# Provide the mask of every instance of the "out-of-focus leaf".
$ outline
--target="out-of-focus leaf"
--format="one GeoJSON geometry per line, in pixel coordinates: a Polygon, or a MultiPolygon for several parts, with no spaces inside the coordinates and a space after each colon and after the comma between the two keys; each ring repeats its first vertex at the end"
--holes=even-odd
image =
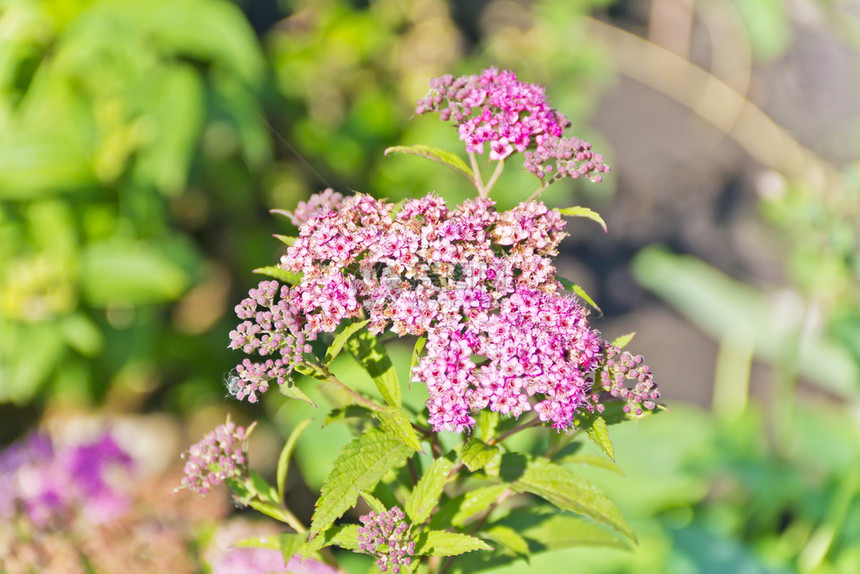
{"type": "Polygon", "coordinates": [[[610,532],[595,524],[576,517],[562,514],[557,514],[548,516],[535,525],[524,528],[520,533],[523,537],[535,541],[548,550],[555,550],[578,546],[605,546],[617,548],[628,548],[629,544],[624,543],[610,532]]]}
{"type": "Polygon", "coordinates": [[[773,365],[788,358],[797,361],[798,369],[803,376],[823,388],[847,398],[860,399],[860,390],[856,383],[860,374],[856,365],[847,351],[818,334],[805,332],[802,340],[798,340],[804,310],[796,306],[782,304],[751,287],[735,281],[714,268],[693,257],[674,255],[656,248],[649,248],[639,253],[633,261],[633,273],[638,282],[659,296],[699,327],[719,342],[728,336],[745,338],[754,344],[756,356],[773,365]]]}
{"type": "Polygon", "coordinates": [[[298,439],[301,434],[313,420],[307,419],[297,424],[291,433],[282,449],[278,460],[276,477],[278,496],[279,500],[284,501],[284,492],[286,479],[289,467],[289,463],[293,450],[298,439]]]}
{"type": "Polygon", "coordinates": [[[324,484],[313,515],[310,534],[313,537],[329,528],[334,521],[348,509],[355,505],[360,491],[370,491],[386,472],[404,463],[414,451],[403,444],[400,439],[378,429],[371,428],[347,445],[335,462],[332,470],[324,484]]]}
{"type": "Polygon", "coordinates": [[[162,69],[151,81],[151,93],[148,99],[149,113],[142,120],[153,133],[151,141],[139,151],[134,174],[144,182],[153,182],[164,195],[175,195],[182,191],[186,185],[191,163],[197,148],[197,142],[204,118],[205,102],[204,87],[199,77],[189,66],[174,65],[162,69]]]}
{"type": "Polygon", "coordinates": [[[789,43],[791,34],[791,26],[784,3],[779,0],[735,0],[733,3],[738,11],[748,31],[750,45],[755,55],[760,58],[769,60],[775,58],[785,51],[789,43]]]}
{"type": "Polygon", "coordinates": [[[102,333],[94,322],[82,313],[76,313],[65,317],[60,322],[60,326],[65,337],[66,343],[72,348],[83,355],[90,357],[97,355],[102,350],[104,343],[104,338],[102,333]]]}
{"type": "Polygon", "coordinates": [[[114,304],[140,305],[142,304],[175,300],[183,293],[190,280],[188,274],[169,257],[145,241],[135,242],[122,239],[114,239],[88,245],[83,253],[82,272],[82,286],[84,295],[90,304],[97,306],[108,306],[114,304]]]}

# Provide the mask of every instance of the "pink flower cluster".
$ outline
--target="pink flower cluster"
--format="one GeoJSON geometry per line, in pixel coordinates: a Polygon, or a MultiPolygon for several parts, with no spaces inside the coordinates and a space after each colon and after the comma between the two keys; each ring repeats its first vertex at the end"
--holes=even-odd
{"type": "Polygon", "coordinates": [[[583,176],[598,183],[609,169],[603,162],[603,157],[590,151],[590,144],[577,138],[563,138],[563,129],[570,125],[564,115],[549,106],[543,85],[521,83],[512,72],[499,70],[491,67],[479,74],[457,77],[447,75],[430,80],[430,93],[418,101],[416,113],[438,112],[444,121],[451,119],[456,123],[460,139],[465,142],[467,152],[480,154],[484,152],[484,143],[489,143],[489,160],[503,160],[515,152],[526,153],[525,168],[543,179],[555,169],[554,179],[583,176]],[[554,165],[548,164],[548,160],[554,160],[554,165]]]}
{"type": "Polygon", "coordinates": [[[220,425],[191,447],[183,456],[186,460],[182,482],[182,488],[189,488],[201,495],[207,494],[212,486],[220,484],[229,478],[238,478],[244,475],[246,468],[246,443],[254,424],[246,431],[243,427],[235,425],[229,418],[225,423],[220,425]]]}
{"type": "Polygon", "coordinates": [[[363,526],[358,528],[358,535],[359,549],[378,558],[376,564],[382,572],[387,572],[389,567],[394,574],[399,574],[402,565],[407,567],[411,564],[415,549],[415,542],[409,539],[407,525],[404,521],[405,515],[400,508],[395,507],[384,513],[371,512],[367,515],[363,515],[359,519],[363,526]]]}
{"type": "MultiPolygon", "coordinates": [[[[332,332],[346,320],[367,318],[372,334],[388,329],[400,335],[426,336],[426,353],[412,373],[413,380],[427,384],[430,422],[434,429],[461,432],[475,425],[474,412],[485,408],[516,417],[530,410],[559,430],[571,429],[578,409],[593,411],[600,399],[591,388],[595,379],[605,368],[605,343],[586,321],[587,312],[573,297],[559,292],[552,259],[563,236],[565,223],[559,213],[538,202],[523,203],[507,212],[497,212],[489,199],[472,199],[451,210],[434,194],[406,201],[401,207],[360,194],[343,200],[337,209],[320,209],[301,226],[298,237],[280,261],[280,267],[302,276],[297,286],[279,288],[275,281],[262,282],[236,310],[243,322],[231,335],[231,345],[267,359],[256,364],[247,359],[237,368],[236,397],[252,400],[273,381],[285,384],[294,365],[320,332],[332,332]]],[[[636,409],[645,404],[635,388],[620,396],[636,409]]]]}

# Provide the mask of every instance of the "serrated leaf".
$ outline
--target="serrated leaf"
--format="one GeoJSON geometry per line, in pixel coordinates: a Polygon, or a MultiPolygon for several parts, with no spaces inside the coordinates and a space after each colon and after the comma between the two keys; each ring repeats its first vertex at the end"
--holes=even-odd
{"type": "Polygon", "coordinates": [[[439,556],[454,556],[473,551],[480,550],[493,550],[493,548],[480,539],[464,534],[434,530],[420,534],[416,546],[416,554],[420,555],[439,556]]]}
{"type": "Polygon", "coordinates": [[[627,521],[614,503],[609,500],[603,492],[594,485],[565,468],[542,458],[510,453],[506,453],[499,458],[499,462],[489,466],[484,470],[488,476],[504,482],[519,492],[527,492],[538,495],[561,509],[588,516],[597,521],[608,525],[635,541],[635,536],[627,521]]]}
{"type": "Polygon", "coordinates": [[[347,340],[345,345],[371,377],[388,405],[400,407],[402,396],[395,370],[389,357],[384,347],[375,336],[367,331],[362,331],[355,336],[347,340]]]}
{"type": "Polygon", "coordinates": [[[279,280],[280,281],[289,285],[295,285],[299,283],[301,279],[301,275],[295,273],[285,269],[275,266],[268,266],[259,268],[253,270],[254,273],[265,275],[279,280]]]}
{"type": "Polygon", "coordinates": [[[329,366],[341,351],[347,340],[354,334],[370,322],[370,320],[369,319],[362,321],[353,323],[344,328],[334,339],[326,352],[325,361],[329,366]]]}
{"type": "Polygon", "coordinates": [[[619,336],[611,342],[611,345],[619,348],[620,349],[625,347],[633,338],[637,334],[634,332],[619,336]]]}
{"type": "MultiPolygon", "coordinates": [[[[555,550],[579,546],[605,546],[624,549],[629,548],[629,544],[624,543],[608,531],[593,523],[585,521],[574,516],[555,514],[549,516],[538,524],[519,530],[522,536],[538,543],[548,550],[555,550]]],[[[512,513],[511,519],[513,522],[517,518],[512,513]]]]}
{"type": "Polygon", "coordinates": [[[563,288],[574,293],[582,299],[595,310],[602,315],[602,311],[596,303],[585,291],[582,287],[564,278],[557,277],[557,281],[561,284],[563,288]]]}
{"type": "Polygon", "coordinates": [[[353,527],[355,532],[355,540],[357,548],[357,525],[339,525],[332,526],[316,536],[311,533],[312,539],[306,543],[301,553],[302,562],[315,553],[325,548],[334,544],[338,544],[338,539],[343,538],[349,540],[350,534],[343,534],[349,527],[353,527]]]}
{"type": "Polygon", "coordinates": [[[487,410],[485,409],[480,412],[479,419],[479,425],[482,439],[486,442],[490,440],[495,433],[500,417],[498,412],[487,410]]]}
{"type": "Polygon", "coordinates": [[[433,461],[413,489],[411,494],[405,505],[405,512],[410,518],[414,524],[421,524],[425,522],[438,502],[444,488],[448,474],[453,466],[452,462],[446,458],[442,457],[433,461]]]}
{"type": "Polygon", "coordinates": [[[472,171],[460,157],[449,151],[420,144],[409,146],[395,146],[387,148],[384,152],[386,156],[392,153],[398,153],[414,155],[427,158],[445,164],[466,177],[474,184],[474,179],[472,171]]]}
{"type": "Polygon", "coordinates": [[[478,439],[471,437],[467,441],[462,450],[460,458],[470,471],[474,472],[482,468],[494,458],[498,453],[500,449],[496,446],[491,446],[478,439]]]}
{"type": "Polygon", "coordinates": [[[312,421],[312,419],[306,419],[298,424],[292,431],[280,453],[277,466],[276,479],[278,498],[282,503],[284,500],[284,495],[285,483],[289,466],[289,461],[296,443],[300,435],[312,421]]]}
{"type": "Polygon", "coordinates": [[[372,416],[372,411],[369,409],[360,405],[351,404],[344,407],[331,410],[324,420],[323,423],[323,428],[334,422],[342,422],[350,418],[368,417],[372,416]]]}
{"type": "Polygon", "coordinates": [[[583,454],[575,453],[558,458],[554,461],[558,464],[575,464],[600,468],[611,471],[623,476],[624,474],[616,464],[597,455],[584,453],[583,454]]]}
{"type": "Polygon", "coordinates": [[[354,506],[361,490],[370,492],[386,472],[404,463],[414,451],[403,444],[400,439],[379,429],[371,428],[345,446],[334,465],[324,484],[313,515],[310,533],[311,538],[325,530],[348,509],[354,506]]]}
{"type": "Polygon", "coordinates": [[[371,494],[364,491],[360,491],[359,493],[362,498],[374,512],[380,513],[384,513],[388,510],[385,505],[377,498],[371,494]]]}
{"type": "Polygon", "coordinates": [[[274,234],[273,236],[283,243],[288,246],[292,246],[298,238],[293,236],[289,236],[274,234]]]}
{"type": "Polygon", "coordinates": [[[520,556],[525,557],[528,561],[529,553],[529,546],[527,541],[511,527],[500,525],[495,525],[483,531],[482,536],[488,538],[500,546],[507,549],[514,554],[520,556]]]}
{"type": "Polygon", "coordinates": [[[289,562],[294,555],[303,553],[306,542],[306,535],[302,534],[297,534],[285,533],[278,536],[278,549],[281,551],[285,564],[289,563],[289,562]]]}
{"type": "Polygon", "coordinates": [[[558,210],[561,214],[576,217],[584,217],[592,220],[598,223],[602,227],[605,232],[608,231],[606,223],[598,213],[586,207],[578,206],[567,208],[562,208],[558,210]]]}
{"type": "Polygon", "coordinates": [[[596,416],[587,428],[587,435],[613,462],[615,461],[614,452],[614,448],[612,444],[606,422],[603,418],[596,416]]]}
{"type": "Polygon", "coordinates": [[[348,524],[340,527],[335,534],[333,538],[333,544],[345,549],[352,550],[358,550],[359,546],[358,535],[358,531],[359,525],[355,524],[348,524]]]}
{"type": "Polygon", "coordinates": [[[287,384],[279,385],[279,393],[286,397],[295,399],[317,407],[316,403],[303,391],[290,380],[287,384]]]}
{"type": "Polygon", "coordinates": [[[388,431],[399,439],[402,443],[416,451],[420,452],[424,452],[417,434],[411,424],[409,416],[402,408],[390,406],[382,410],[377,410],[372,412],[373,416],[379,419],[382,424],[388,431]]]}
{"type": "Polygon", "coordinates": [[[446,502],[433,516],[430,522],[430,528],[441,529],[451,526],[459,527],[464,525],[470,518],[487,509],[509,488],[503,484],[478,488],[462,494],[446,502]]]}

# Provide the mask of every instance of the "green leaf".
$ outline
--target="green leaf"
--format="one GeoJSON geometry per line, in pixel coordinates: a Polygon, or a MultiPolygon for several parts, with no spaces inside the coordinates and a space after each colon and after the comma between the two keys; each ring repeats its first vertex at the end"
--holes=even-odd
{"type": "Polygon", "coordinates": [[[333,536],[333,544],[345,549],[352,550],[358,550],[359,546],[358,537],[358,531],[359,525],[355,524],[348,524],[340,526],[333,536]]]}
{"type": "Polygon", "coordinates": [[[494,550],[483,541],[477,538],[465,534],[434,530],[431,530],[421,534],[418,538],[416,545],[416,554],[420,555],[439,556],[454,556],[473,551],[480,550],[494,550]]]}
{"type": "Polygon", "coordinates": [[[334,422],[343,422],[351,418],[369,417],[373,414],[371,410],[360,405],[352,404],[344,407],[331,410],[324,420],[323,427],[325,427],[334,422]]]}
{"type": "Polygon", "coordinates": [[[292,557],[297,554],[302,554],[306,544],[306,534],[301,534],[283,533],[278,536],[278,549],[281,551],[285,564],[289,563],[292,557]]]}
{"type": "Polygon", "coordinates": [[[384,513],[388,510],[385,505],[377,498],[371,494],[364,491],[360,491],[359,494],[365,501],[372,510],[378,513],[384,513]]]}
{"type": "Polygon", "coordinates": [[[277,279],[282,282],[289,285],[295,285],[299,283],[301,279],[301,275],[295,273],[285,269],[275,266],[268,266],[259,268],[253,270],[254,273],[265,275],[277,279]]]}
{"type": "Polygon", "coordinates": [[[399,407],[402,399],[401,391],[393,365],[384,347],[375,336],[367,331],[363,331],[346,341],[346,347],[356,358],[372,378],[382,396],[389,405],[399,407]]]}
{"type": "Polygon", "coordinates": [[[528,492],[539,496],[562,509],[585,515],[610,526],[635,541],[635,535],[619,509],[595,486],[567,469],[542,458],[530,457],[513,453],[508,453],[501,456],[499,462],[485,468],[487,475],[508,484],[518,492],[528,492]]]}
{"type": "Polygon", "coordinates": [[[490,446],[478,439],[471,437],[464,446],[461,453],[460,458],[470,471],[474,472],[482,468],[494,458],[498,455],[499,449],[497,446],[490,446]]]}
{"type": "Polygon", "coordinates": [[[624,474],[616,464],[597,455],[582,453],[584,454],[575,453],[558,458],[554,461],[558,464],[575,464],[600,468],[611,471],[623,476],[624,474]]]}
{"type": "Polygon", "coordinates": [[[611,345],[619,348],[620,349],[625,347],[632,340],[636,333],[634,332],[619,336],[611,342],[611,345]]]}
{"type": "Polygon", "coordinates": [[[558,210],[561,214],[576,217],[584,217],[592,220],[601,225],[605,232],[607,231],[606,223],[598,213],[586,207],[578,206],[567,208],[562,208],[558,210]]]}
{"type": "Polygon", "coordinates": [[[487,410],[485,409],[480,412],[479,419],[479,425],[482,438],[485,442],[490,440],[495,433],[500,417],[498,412],[487,410]]]}
{"type": "MultiPolygon", "coordinates": [[[[519,530],[521,535],[540,544],[547,550],[555,550],[580,546],[604,546],[625,549],[629,548],[629,544],[623,542],[606,530],[595,524],[576,517],[562,514],[552,514],[536,525],[519,530]]],[[[510,517],[512,522],[517,518],[513,513],[510,517]]]]}
{"type": "Polygon", "coordinates": [[[483,531],[482,536],[488,538],[502,547],[507,549],[514,554],[524,557],[528,560],[529,554],[529,549],[528,542],[512,528],[504,525],[495,525],[483,531]]]}
{"type": "Polygon", "coordinates": [[[138,305],[175,300],[183,293],[190,282],[189,274],[156,244],[143,241],[138,242],[123,238],[116,238],[91,244],[84,249],[82,265],[82,289],[87,301],[96,306],[108,306],[116,304],[138,305]]]}
{"type": "Polygon", "coordinates": [[[410,146],[395,146],[387,148],[383,154],[387,156],[391,153],[400,153],[420,156],[443,163],[468,178],[470,182],[475,183],[472,171],[460,157],[451,152],[425,145],[418,144],[410,146]]]}
{"type": "Polygon", "coordinates": [[[440,498],[449,472],[454,464],[446,458],[440,457],[431,464],[415,486],[405,506],[405,512],[414,524],[420,524],[427,520],[440,498]]]}
{"type": "Polygon", "coordinates": [[[303,391],[291,381],[289,381],[283,385],[279,385],[279,393],[287,397],[302,401],[315,407],[317,407],[316,403],[303,391]]]}
{"type": "Polygon", "coordinates": [[[300,435],[312,421],[312,419],[306,419],[298,424],[293,430],[287,440],[279,456],[276,477],[278,495],[278,499],[283,503],[284,497],[285,481],[287,476],[289,465],[289,461],[296,443],[300,435]]]}
{"type": "Polygon", "coordinates": [[[370,320],[368,319],[363,321],[353,323],[344,328],[334,339],[330,345],[326,353],[325,360],[326,365],[330,365],[331,363],[341,351],[347,340],[354,334],[370,322],[370,320]]]}
{"type": "Polygon", "coordinates": [[[615,461],[614,450],[609,434],[606,422],[603,418],[596,416],[586,430],[588,436],[613,462],[615,461]]]}
{"type": "Polygon", "coordinates": [[[293,236],[289,236],[274,234],[273,236],[283,243],[291,247],[298,238],[293,236]]]}
{"type": "Polygon", "coordinates": [[[390,406],[382,410],[373,411],[372,413],[392,435],[396,436],[402,443],[414,450],[423,453],[419,437],[411,424],[409,416],[402,408],[390,406]]]}
{"type": "Polygon", "coordinates": [[[275,504],[254,499],[247,502],[249,507],[250,506],[259,512],[274,519],[289,525],[290,520],[284,509],[275,504]]]}
{"type": "MultiPolygon", "coordinates": [[[[301,559],[303,560],[322,549],[337,543],[338,537],[347,525],[332,526],[319,534],[315,536],[311,534],[312,537],[302,550],[301,559]]],[[[356,531],[356,542],[357,540],[357,525],[350,525],[355,527],[356,531]]]]}
{"type": "Polygon", "coordinates": [[[345,446],[333,467],[324,484],[313,515],[310,533],[311,538],[326,530],[340,516],[348,509],[354,506],[361,490],[371,491],[386,472],[404,463],[414,450],[403,444],[399,438],[375,428],[371,428],[345,446]]]}
{"type": "Polygon", "coordinates": [[[433,516],[430,523],[430,527],[439,529],[451,526],[459,527],[464,525],[470,518],[487,509],[509,488],[503,484],[478,488],[462,494],[450,500],[441,506],[439,510],[433,516]]]}
{"type": "Polygon", "coordinates": [[[561,283],[562,287],[574,293],[582,299],[602,315],[602,311],[596,303],[585,291],[582,287],[564,278],[557,277],[557,281],[561,283]]]}
{"type": "Polygon", "coordinates": [[[245,548],[256,548],[279,549],[279,537],[273,536],[254,536],[237,541],[232,544],[234,547],[245,548]]]}
{"type": "Polygon", "coordinates": [[[426,344],[426,337],[419,337],[416,341],[413,352],[410,364],[410,375],[420,361],[420,355],[424,348],[426,344]]]}

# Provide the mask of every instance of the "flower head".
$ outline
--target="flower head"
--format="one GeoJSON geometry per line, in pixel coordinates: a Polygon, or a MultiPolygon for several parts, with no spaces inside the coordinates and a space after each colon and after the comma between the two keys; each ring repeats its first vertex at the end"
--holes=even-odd
{"type": "Polygon", "coordinates": [[[443,121],[454,120],[461,140],[465,142],[467,152],[483,154],[485,142],[489,144],[489,160],[503,161],[515,152],[525,152],[524,168],[545,181],[553,181],[566,177],[577,178],[581,176],[598,183],[610,169],[603,161],[603,156],[593,153],[589,143],[576,137],[565,138],[562,131],[570,125],[565,116],[550,107],[542,85],[521,83],[512,72],[499,70],[491,67],[476,75],[462,76],[458,78],[448,75],[432,79],[429,94],[417,102],[416,113],[438,112],[443,121]]]}

